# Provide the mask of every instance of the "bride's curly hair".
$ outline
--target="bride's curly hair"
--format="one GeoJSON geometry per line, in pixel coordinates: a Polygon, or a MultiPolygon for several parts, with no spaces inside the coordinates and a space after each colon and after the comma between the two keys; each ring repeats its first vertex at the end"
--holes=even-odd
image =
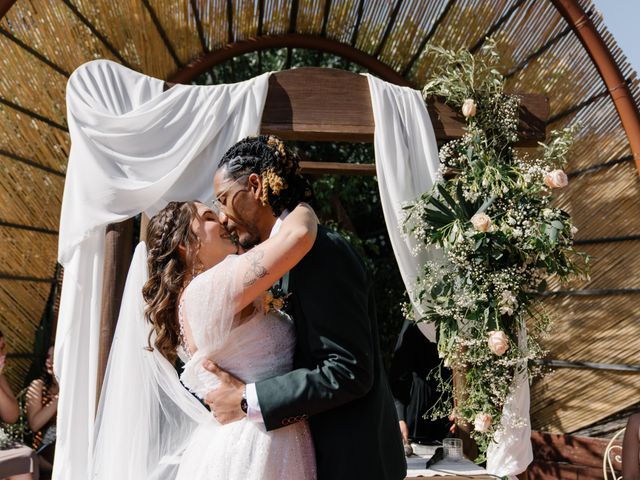
{"type": "MultiPolygon", "coordinates": [[[[172,362],[176,360],[176,349],[180,342],[177,318],[177,303],[188,273],[186,258],[196,258],[199,240],[190,226],[197,215],[197,209],[194,202],[171,202],[150,220],[147,229],[148,263],[149,278],[143,288],[143,297],[147,304],[144,316],[152,325],[156,333],[155,346],[164,356],[172,362]],[[186,254],[182,256],[179,251],[179,246],[184,246],[186,254]]],[[[149,348],[151,349],[151,333],[149,339],[149,348]]]]}

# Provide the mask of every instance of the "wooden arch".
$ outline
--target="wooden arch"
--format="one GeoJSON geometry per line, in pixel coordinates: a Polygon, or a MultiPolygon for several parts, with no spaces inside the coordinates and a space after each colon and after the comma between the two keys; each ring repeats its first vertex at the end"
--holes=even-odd
{"type": "MultiPolygon", "coordinates": [[[[368,82],[364,76],[351,72],[334,69],[310,67],[277,72],[271,75],[261,125],[261,132],[274,134],[289,140],[372,142],[375,128],[368,82]]],[[[98,382],[98,397],[107,363],[131,256],[131,246],[133,235],[133,219],[108,226],[104,266],[98,382]]],[[[520,134],[520,145],[527,146],[534,145],[545,137],[545,121],[549,112],[547,99],[541,95],[522,95],[520,134]]],[[[428,104],[428,109],[438,141],[444,141],[459,137],[464,133],[464,119],[450,107],[434,98],[428,104]]],[[[307,173],[375,174],[375,166],[324,162],[306,162],[302,165],[307,173]]],[[[202,70],[194,69],[191,74],[195,76],[202,70]]]]}

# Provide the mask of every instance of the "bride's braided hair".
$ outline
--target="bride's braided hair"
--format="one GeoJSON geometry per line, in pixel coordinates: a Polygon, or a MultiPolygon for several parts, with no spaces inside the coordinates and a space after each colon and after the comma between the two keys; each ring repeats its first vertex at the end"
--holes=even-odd
{"type": "Polygon", "coordinates": [[[233,145],[225,154],[219,162],[219,168],[225,169],[227,175],[234,180],[246,175],[256,172],[262,179],[262,203],[271,207],[275,216],[279,216],[285,209],[292,210],[301,201],[312,202],[313,194],[310,184],[306,178],[301,175],[298,156],[291,150],[287,148],[282,140],[272,135],[261,135],[254,137],[248,137],[233,145]]]}
{"type": "MultiPolygon", "coordinates": [[[[149,277],[143,288],[143,297],[147,304],[144,317],[152,324],[156,334],[155,347],[170,361],[175,361],[177,347],[179,343],[179,329],[176,316],[178,299],[183,288],[188,271],[185,258],[195,258],[198,246],[198,239],[190,226],[198,214],[194,202],[172,202],[150,219],[147,229],[148,263],[149,277]],[[182,244],[187,252],[184,257],[180,255],[179,248],[182,244]]],[[[152,342],[149,338],[149,349],[152,342]]]]}

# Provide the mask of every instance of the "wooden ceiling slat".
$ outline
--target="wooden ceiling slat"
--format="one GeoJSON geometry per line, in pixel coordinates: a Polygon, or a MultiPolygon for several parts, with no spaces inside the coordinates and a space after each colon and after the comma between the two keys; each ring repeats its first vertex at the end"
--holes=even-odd
{"type": "Polygon", "coordinates": [[[177,68],[181,68],[184,66],[178,57],[171,41],[167,35],[154,9],[149,2],[149,0],[142,0],[144,6],[148,12],[155,27],[158,33],[162,39],[165,46],[167,50],[173,59],[175,63],[177,68]]]}
{"type": "Polygon", "coordinates": [[[58,73],[68,78],[71,74],[65,70],[61,67],[33,48],[14,36],[13,34],[5,29],[0,27],[0,34],[1,34],[29,53],[40,61],[48,66],[58,73]]]}
{"type": "Polygon", "coordinates": [[[99,31],[88,18],[84,16],[76,6],[69,0],[61,0],[79,20],[90,30],[92,34],[102,42],[105,46],[119,61],[121,63],[129,68],[133,68],[132,66],[111,43],[104,34],[99,31]]]}
{"type": "Polygon", "coordinates": [[[204,34],[202,23],[199,12],[198,5],[196,0],[190,0],[190,3],[193,14],[194,19],[196,23],[196,27],[198,34],[199,39],[201,43],[202,49],[203,54],[209,52],[209,50],[204,34]]]}
{"type": "Polygon", "coordinates": [[[45,116],[30,110],[15,103],[0,97],[0,103],[10,108],[42,122],[50,126],[58,129],[65,132],[68,132],[68,129],[66,125],[63,125],[45,116]]]}
{"type": "Polygon", "coordinates": [[[446,18],[449,12],[457,0],[448,0],[444,8],[438,17],[433,23],[429,31],[423,38],[418,48],[404,68],[402,72],[402,76],[407,76],[423,53],[425,48],[446,18]]]}
{"type": "Polygon", "coordinates": [[[357,41],[364,12],[364,0],[359,0],[356,20],[351,37],[350,46],[355,47],[357,41]]]}
{"type": "Polygon", "coordinates": [[[492,36],[496,31],[500,29],[503,24],[507,22],[520,7],[524,4],[525,0],[517,0],[500,18],[500,19],[493,24],[478,40],[474,45],[469,48],[470,52],[475,54],[484,44],[487,38],[492,36]]]}
{"type": "Polygon", "coordinates": [[[0,149],[0,156],[4,156],[16,161],[22,163],[31,167],[36,168],[60,177],[65,177],[65,173],[51,168],[20,156],[4,150],[0,149]]]}

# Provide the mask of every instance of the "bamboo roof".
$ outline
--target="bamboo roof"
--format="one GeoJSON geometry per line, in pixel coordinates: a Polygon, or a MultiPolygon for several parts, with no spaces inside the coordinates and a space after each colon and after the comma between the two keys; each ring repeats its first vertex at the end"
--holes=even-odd
{"type": "MultiPolygon", "coordinates": [[[[100,57],[114,60],[148,75],[169,80],[207,54],[226,51],[231,44],[281,36],[284,42],[317,39],[362,53],[417,87],[424,84],[434,60],[424,49],[427,42],[451,48],[478,48],[489,33],[496,37],[510,91],[544,94],[550,99],[550,130],[580,121],[582,126],[569,163],[570,183],[557,202],[574,215],[581,249],[594,256],[591,280],[554,288],[566,291],[545,300],[558,323],[548,343],[551,359],[609,364],[639,364],[640,328],[638,300],[640,296],[640,222],[639,183],[628,140],[607,88],[582,44],[550,0],[181,0],[172,2],[157,0],[0,0],[0,42],[1,56],[0,95],[0,329],[4,331],[11,353],[27,354],[31,351],[34,332],[45,305],[55,268],[58,223],[69,145],[65,114],[65,85],[70,72],[83,63],[100,57]]],[[[532,388],[533,428],[570,433],[639,401],[640,374],[588,369],[558,369],[532,388]]],[[[593,20],[630,87],[637,106],[640,96],[639,81],[589,0],[580,0],[580,4],[593,20]]],[[[8,373],[15,386],[26,373],[30,359],[13,357],[8,361],[8,373]]]]}

